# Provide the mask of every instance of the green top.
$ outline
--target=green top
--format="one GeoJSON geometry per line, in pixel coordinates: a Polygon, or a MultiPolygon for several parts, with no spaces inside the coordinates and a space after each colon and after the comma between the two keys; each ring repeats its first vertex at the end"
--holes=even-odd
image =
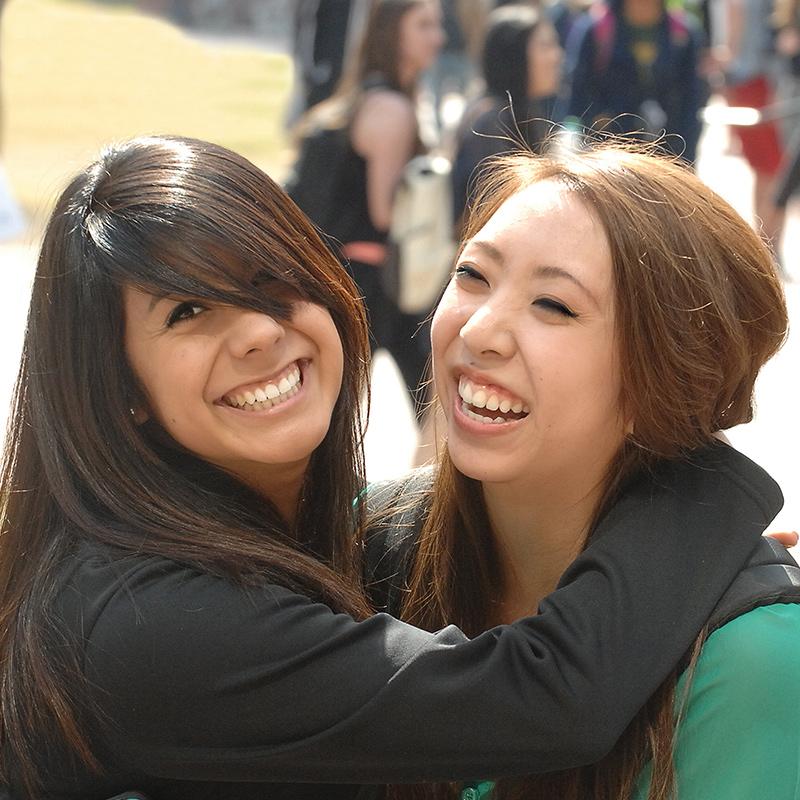
{"type": "MultiPolygon", "coordinates": [[[[800,800],[800,604],[776,604],[756,609],[733,620],[712,634],[704,646],[692,680],[685,717],[679,726],[675,758],[678,800],[750,800],[767,797],[771,800],[800,800]]],[[[491,797],[491,783],[475,783],[462,790],[462,800],[477,800],[491,797]]],[[[644,769],[631,800],[646,800],[650,777],[649,769],[644,769]]],[[[677,686],[677,698],[682,698],[683,677],[677,686]]]]}

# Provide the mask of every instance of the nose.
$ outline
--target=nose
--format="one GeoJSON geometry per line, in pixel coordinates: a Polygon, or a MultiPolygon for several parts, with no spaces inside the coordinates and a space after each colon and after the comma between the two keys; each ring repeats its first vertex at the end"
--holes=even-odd
{"type": "Polygon", "coordinates": [[[230,309],[234,317],[230,322],[227,332],[227,339],[228,347],[232,355],[237,358],[244,358],[256,353],[267,353],[280,343],[286,332],[282,321],[266,314],[252,310],[242,309],[230,309]]]}
{"type": "Polygon", "coordinates": [[[514,349],[514,339],[511,323],[511,311],[491,302],[485,302],[473,311],[463,325],[459,334],[462,341],[470,352],[476,357],[504,359],[511,356],[514,349]]]}

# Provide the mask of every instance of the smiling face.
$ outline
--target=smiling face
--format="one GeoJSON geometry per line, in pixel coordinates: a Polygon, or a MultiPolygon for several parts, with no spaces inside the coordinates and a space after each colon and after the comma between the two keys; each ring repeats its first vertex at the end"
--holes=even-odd
{"type": "Polygon", "coordinates": [[[611,255],[608,240],[600,224],[576,195],[557,182],[543,180],[512,195],[466,245],[433,320],[432,341],[436,387],[447,419],[448,449],[455,466],[466,475],[481,481],[535,487],[582,485],[587,489],[597,484],[623,441],[625,428],[619,406],[620,386],[615,329],[611,255]]]}
{"type": "Polygon", "coordinates": [[[281,320],[254,310],[161,298],[127,287],[123,291],[126,318],[125,347],[129,362],[146,395],[148,406],[144,411],[156,419],[175,441],[200,458],[229,471],[267,496],[285,493],[287,484],[300,484],[311,455],[327,433],[342,382],[343,354],[339,335],[328,311],[315,303],[296,301],[290,320],[281,320]]]}

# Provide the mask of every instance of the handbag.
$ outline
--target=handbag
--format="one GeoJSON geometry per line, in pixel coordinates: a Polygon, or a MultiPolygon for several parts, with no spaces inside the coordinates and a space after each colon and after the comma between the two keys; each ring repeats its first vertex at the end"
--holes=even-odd
{"type": "Polygon", "coordinates": [[[426,313],[434,307],[449,277],[456,246],[453,233],[451,167],[449,160],[441,155],[419,155],[408,162],[394,197],[388,241],[389,251],[382,273],[385,291],[402,312],[412,314],[426,313]]]}

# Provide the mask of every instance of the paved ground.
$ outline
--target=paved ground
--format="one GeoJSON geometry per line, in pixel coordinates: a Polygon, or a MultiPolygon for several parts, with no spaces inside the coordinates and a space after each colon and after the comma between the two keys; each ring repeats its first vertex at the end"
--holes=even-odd
{"type": "MultiPolygon", "coordinates": [[[[731,430],[728,435],[734,444],[768,469],[783,487],[787,505],[774,523],[773,529],[800,528],[800,470],[797,463],[800,450],[800,424],[798,420],[798,396],[800,392],[800,326],[800,208],[795,208],[790,216],[784,250],[785,260],[794,279],[786,288],[793,327],[786,346],[763,371],[757,386],[757,414],[753,423],[731,430]]],[[[416,435],[407,398],[401,390],[393,361],[380,353],[375,363],[372,414],[367,439],[367,461],[370,477],[376,479],[400,474],[410,466],[416,449],[416,435]]],[[[27,307],[27,299],[35,261],[35,241],[24,240],[0,245],[0,323],[4,343],[0,351],[0,420],[4,417],[16,372],[27,307]]],[[[724,131],[713,131],[707,136],[700,171],[704,179],[724,194],[746,215],[750,213],[748,201],[751,177],[741,159],[726,153],[724,131]]]]}

